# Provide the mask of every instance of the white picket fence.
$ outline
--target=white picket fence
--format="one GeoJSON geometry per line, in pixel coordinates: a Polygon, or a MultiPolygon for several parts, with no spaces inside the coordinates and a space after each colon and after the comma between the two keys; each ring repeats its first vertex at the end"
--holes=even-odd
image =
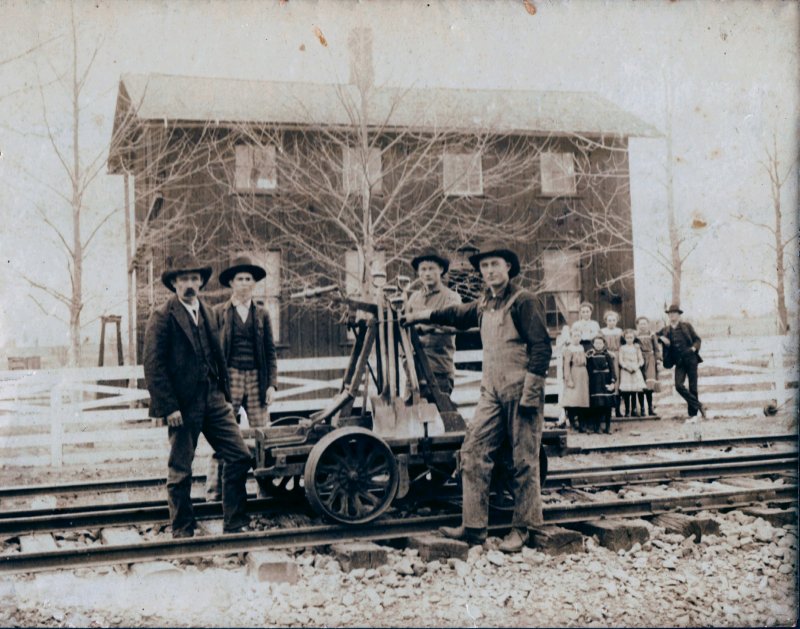
{"type": "MultiPolygon", "coordinates": [[[[0,371],[0,466],[39,466],[90,465],[112,461],[166,460],[168,452],[166,429],[150,421],[146,406],[149,396],[146,390],[118,384],[143,378],[142,366],[127,366],[31,371],[0,371]]],[[[772,400],[793,410],[797,384],[796,348],[783,337],[761,337],[751,341],[722,339],[705,342],[702,353],[705,360],[700,369],[700,396],[714,415],[758,415],[765,404],[772,400]]],[[[339,388],[348,356],[279,360],[280,389],[271,410],[275,412],[302,412],[323,408],[339,388]],[[329,378],[318,378],[319,372],[328,372],[329,378]],[[297,399],[301,394],[312,399],[297,399]]],[[[458,369],[452,398],[466,418],[471,417],[479,396],[480,372],[458,369]]],[[[671,389],[671,370],[661,373],[665,391],[657,396],[657,409],[660,414],[680,413],[685,404],[671,389]]],[[[560,393],[560,360],[554,356],[556,377],[548,379],[546,393],[557,397],[560,393]]],[[[481,363],[482,351],[456,352],[456,364],[481,363]]],[[[544,410],[547,417],[558,417],[561,409],[549,403],[544,410]]],[[[204,441],[197,454],[201,456],[210,450],[204,441]]]]}

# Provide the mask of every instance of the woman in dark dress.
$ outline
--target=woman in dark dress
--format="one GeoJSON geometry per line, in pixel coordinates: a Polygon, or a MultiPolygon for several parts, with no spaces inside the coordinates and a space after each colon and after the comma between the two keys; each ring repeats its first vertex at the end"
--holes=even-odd
{"type": "Polygon", "coordinates": [[[593,339],[591,348],[586,352],[586,365],[589,377],[590,407],[589,415],[590,426],[594,432],[599,432],[601,422],[605,422],[605,432],[610,434],[611,411],[615,403],[615,397],[614,393],[616,380],[614,362],[608,351],[606,340],[601,334],[593,339]]]}

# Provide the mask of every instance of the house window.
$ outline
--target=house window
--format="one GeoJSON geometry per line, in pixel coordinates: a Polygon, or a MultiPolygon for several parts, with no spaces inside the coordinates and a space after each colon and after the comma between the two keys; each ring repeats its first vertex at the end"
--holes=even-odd
{"type": "Polygon", "coordinates": [[[480,152],[457,153],[451,152],[445,152],[443,156],[443,189],[446,196],[478,196],[483,194],[482,160],[480,152]]]}
{"type": "Polygon", "coordinates": [[[272,328],[273,338],[276,344],[281,342],[282,338],[281,313],[281,252],[272,250],[261,253],[247,252],[238,252],[237,256],[247,255],[257,264],[261,265],[267,272],[266,277],[255,285],[253,296],[254,301],[265,308],[269,314],[272,328]]]}
{"type": "Polygon", "coordinates": [[[377,148],[369,148],[365,165],[360,149],[344,147],[343,152],[342,174],[343,182],[343,191],[347,194],[361,194],[364,187],[364,177],[368,178],[366,182],[372,194],[382,193],[382,170],[381,151],[377,148]]]}
{"type": "Polygon", "coordinates": [[[235,189],[240,192],[249,192],[272,191],[277,188],[277,174],[276,149],[274,145],[261,146],[240,144],[235,146],[235,189]]]}
{"type": "Polygon", "coordinates": [[[551,333],[558,333],[563,326],[571,324],[576,318],[581,300],[580,251],[572,249],[548,249],[543,252],[543,280],[542,291],[544,295],[546,324],[551,333]]]}
{"type": "Polygon", "coordinates": [[[546,196],[576,195],[576,183],[574,157],[572,153],[564,153],[542,152],[540,156],[541,186],[541,195],[546,196]]]}

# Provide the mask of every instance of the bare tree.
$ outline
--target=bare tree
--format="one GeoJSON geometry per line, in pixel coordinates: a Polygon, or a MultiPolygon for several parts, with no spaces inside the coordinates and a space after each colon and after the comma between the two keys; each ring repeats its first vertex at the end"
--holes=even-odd
{"type": "MultiPolygon", "coordinates": [[[[70,42],[69,69],[59,82],[65,86],[69,100],[69,142],[61,144],[58,132],[51,122],[43,88],[40,89],[44,121],[47,137],[67,179],[69,189],[63,190],[53,183],[39,181],[54,194],[58,204],[63,204],[69,213],[69,221],[58,220],[55,210],[56,204],[43,208],[41,204],[35,205],[42,222],[51,229],[66,256],[67,268],[69,276],[69,291],[63,291],[42,281],[23,274],[24,279],[34,288],[47,294],[65,306],[68,311],[70,342],[68,357],[69,364],[75,366],[80,363],[81,335],[81,317],[85,304],[83,285],[83,267],[87,251],[102,228],[113,215],[114,210],[107,211],[91,218],[91,209],[87,207],[87,192],[104,165],[103,154],[99,154],[87,160],[81,152],[82,93],[98,51],[95,47],[89,61],[82,68],[79,59],[78,31],[72,6],[70,14],[70,42]],[[70,224],[68,229],[63,228],[65,223],[70,224]],[[89,218],[95,219],[87,225],[89,218]]],[[[47,314],[47,311],[33,294],[32,298],[47,314]]]]}
{"type": "MultiPolygon", "coordinates": [[[[782,193],[789,177],[796,172],[797,155],[788,160],[789,164],[782,166],[778,148],[777,131],[773,130],[771,144],[767,143],[764,149],[764,158],[758,161],[769,178],[773,217],[773,223],[755,221],[741,213],[738,218],[768,232],[772,242],[768,244],[775,257],[775,281],[761,279],[757,280],[773,289],[776,295],[778,333],[782,335],[789,331],[789,322],[786,295],[787,254],[790,246],[798,237],[797,232],[784,239],[784,215],[782,203],[782,193]]],[[[793,264],[790,260],[788,268],[793,269],[793,264]]]]}

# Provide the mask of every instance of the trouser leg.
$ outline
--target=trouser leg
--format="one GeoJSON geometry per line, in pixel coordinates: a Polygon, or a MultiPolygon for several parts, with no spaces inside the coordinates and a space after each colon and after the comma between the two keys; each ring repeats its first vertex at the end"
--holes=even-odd
{"type": "Polygon", "coordinates": [[[544,419],[543,415],[544,393],[542,395],[539,406],[530,413],[521,413],[518,400],[504,404],[504,414],[508,419],[514,471],[513,480],[513,488],[515,503],[511,527],[523,529],[542,526],[543,516],[539,470],[540,461],[539,457],[544,419]]]}
{"type": "Polygon", "coordinates": [[[245,371],[245,393],[243,401],[243,405],[247,414],[249,426],[253,428],[262,427],[266,427],[269,422],[268,406],[266,404],[262,405],[258,382],[258,372],[255,368],[254,370],[245,371]]]}
{"type": "Polygon", "coordinates": [[[485,529],[488,525],[488,498],[495,453],[501,445],[505,432],[502,415],[502,408],[497,397],[482,388],[480,397],[472,421],[468,424],[464,441],[461,448],[461,461],[463,496],[463,525],[468,528],[477,529],[485,529]]]}
{"type": "MultiPolygon", "coordinates": [[[[206,495],[215,499],[219,499],[222,494],[222,480],[224,472],[224,462],[216,451],[214,452],[209,459],[207,467],[206,484],[206,495]]],[[[231,398],[234,415],[234,419],[238,422],[240,409],[246,393],[246,372],[231,367],[229,369],[231,398]]],[[[248,411],[248,421],[250,416],[248,411]]]]}
{"type": "Polygon", "coordinates": [[[654,415],[653,398],[653,391],[646,391],[644,395],[646,399],[648,408],[648,415],[654,415]]]}
{"type": "Polygon", "coordinates": [[[188,534],[193,533],[195,524],[191,499],[192,471],[192,464],[201,428],[200,420],[194,422],[188,412],[184,418],[184,424],[178,428],[169,427],[168,434],[170,449],[168,464],[167,491],[169,512],[173,535],[188,534]]]}
{"type": "Polygon", "coordinates": [[[232,409],[218,390],[209,391],[205,419],[203,426],[203,434],[224,463],[222,484],[223,522],[225,528],[231,528],[247,521],[246,510],[246,478],[248,470],[252,467],[252,454],[247,446],[235,421],[232,409]]]}
{"type": "Polygon", "coordinates": [[[697,397],[697,365],[696,360],[688,359],[675,365],[675,390],[687,402],[688,412],[689,416],[695,416],[698,412],[700,403],[697,397]],[[688,375],[689,381],[689,387],[688,390],[684,383],[688,375]]]}

